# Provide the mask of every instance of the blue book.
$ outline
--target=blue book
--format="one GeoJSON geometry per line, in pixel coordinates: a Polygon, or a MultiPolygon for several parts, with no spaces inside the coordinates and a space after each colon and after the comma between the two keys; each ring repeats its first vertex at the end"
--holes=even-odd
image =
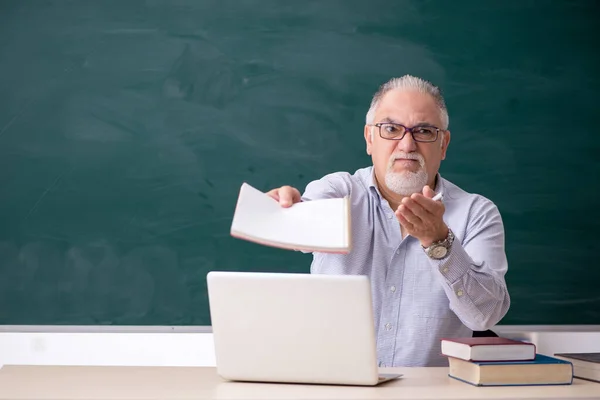
{"type": "Polygon", "coordinates": [[[571,362],[537,353],[535,359],[526,361],[492,361],[480,362],[468,361],[448,356],[449,364],[449,377],[477,386],[552,385],[570,385],[573,381],[573,366],[571,362]]]}

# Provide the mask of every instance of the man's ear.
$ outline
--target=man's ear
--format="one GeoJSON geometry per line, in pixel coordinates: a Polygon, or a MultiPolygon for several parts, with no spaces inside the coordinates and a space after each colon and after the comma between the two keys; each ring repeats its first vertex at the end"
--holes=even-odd
{"type": "Polygon", "coordinates": [[[445,160],[446,156],[447,149],[449,145],[451,137],[450,131],[446,130],[442,135],[441,141],[442,155],[441,160],[445,160]]]}
{"type": "Polygon", "coordinates": [[[366,144],[366,151],[368,155],[372,155],[373,135],[373,131],[370,126],[366,125],[365,124],[364,131],[364,136],[366,144]]]}

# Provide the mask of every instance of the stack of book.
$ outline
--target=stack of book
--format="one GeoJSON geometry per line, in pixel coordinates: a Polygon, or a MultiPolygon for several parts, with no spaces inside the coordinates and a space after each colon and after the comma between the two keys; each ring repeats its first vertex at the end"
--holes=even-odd
{"type": "Polygon", "coordinates": [[[536,353],[536,344],[506,338],[494,337],[472,337],[470,338],[447,338],[441,340],[441,352],[449,359],[449,377],[477,386],[541,385],[568,385],[573,383],[573,364],[569,361],[536,353]]]}

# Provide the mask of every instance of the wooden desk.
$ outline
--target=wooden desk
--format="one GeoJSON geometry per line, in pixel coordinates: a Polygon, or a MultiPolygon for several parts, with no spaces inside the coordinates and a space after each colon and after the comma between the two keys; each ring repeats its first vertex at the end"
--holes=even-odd
{"type": "Polygon", "coordinates": [[[136,367],[4,366],[0,371],[0,399],[87,399],[178,399],[298,399],[490,399],[560,398],[565,399],[600,399],[600,384],[576,379],[573,385],[561,386],[500,387],[478,388],[447,377],[447,368],[385,368],[382,372],[402,372],[405,377],[374,387],[324,386],[318,385],[276,384],[227,382],[218,376],[214,367],[136,367]]]}

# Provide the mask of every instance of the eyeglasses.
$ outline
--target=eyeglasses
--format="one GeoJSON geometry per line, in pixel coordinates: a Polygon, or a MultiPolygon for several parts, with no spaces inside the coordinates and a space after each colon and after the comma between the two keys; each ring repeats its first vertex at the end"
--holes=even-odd
{"type": "Polygon", "coordinates": [[[369,124],[372,126],[378,127],[380,137],[387,140],[402,140],[407,132],[409,132],[415,142],[434,142],[437,140],[439,132],[445,131],[434,126],[427,126],[427,125],[410,128],[398,123],[389,123],[384,123],[369,124]]]}

